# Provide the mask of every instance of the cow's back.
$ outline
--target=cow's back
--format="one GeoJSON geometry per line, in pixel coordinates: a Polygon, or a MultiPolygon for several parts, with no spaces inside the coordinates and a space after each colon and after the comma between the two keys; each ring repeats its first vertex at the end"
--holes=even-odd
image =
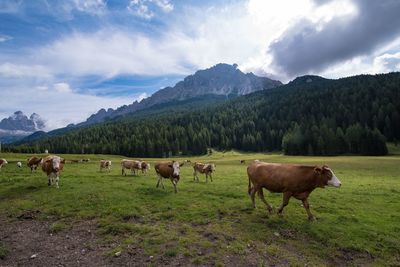
{"type": "Polygon", "coordinates": [[[254,162],[247,168],[248,176],[252,183],[265,188],[272,192],[281,192],[290,191],[294,192],[307,190],[310,182],[312,182],[313,177],[314,173],[313,171],[313,167],[287,164],[268,163],[258,162],[254,162]]]}
{"type": "Polygon", "coordinates": [[[194,169],[195,170],[201,172],[205,171],[203,169],[205,165],[206,164],[200,163],[198,163],[196,162],[193,167],[194,169]]]}
{"type": "Polygon", "coordinates": [[[173,171],[173,169],[168,166],[172,163],[156,163],[154,167],[157,174],[158,174],[165,178],[169,178],[172,177],[173,171]]]}

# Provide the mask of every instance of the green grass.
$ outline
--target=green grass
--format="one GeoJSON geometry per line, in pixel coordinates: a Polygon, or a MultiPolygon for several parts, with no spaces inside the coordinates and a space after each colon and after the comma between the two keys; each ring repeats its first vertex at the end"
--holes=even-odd
{"type": "MultiPolygon", "coordinates": [[[[222,265],[224,256],[234,255],[245,262],[249,255],[257,255],[259,265],[268,265],[267,259],[290,265],[332,265],[338,259],[345,258],[355,265],[384,265],[397,264],[400,257],[400,183],[399,170],[400,156],[372,157],[347,156],[335,157],[291,157],[278,154],[247,154],[231,151],[226,153],[215,152],[210,156],[186,159],[216,163],[214,182],[206,184],[204,177],[200,177],[200,183],[193,182],[192,167],[186,166],[181,167],[181,180],[178,185],[178,194],[174,194],[171,182],[165,180],[166,190],[156,188],[156,178],[153,166],[156,159],[148,159],[153,164],[149,174],[137,176],[121,176],[119,165],[120,156],[90,155],[63,155],[68,159],[91,158],[89,163],[67,164],[60,178],[60,188],[48,187],[46,177],[41,171],[31,174],[27,167],[18,170],[14,162],[25,161],[29,155],[19,154],[0,154],[0,158],[5,158],[11,163],[0,171],[0,216],[17,216],[27,210],[40,210],[40,220],[52,220],[50,232],[68,231],[65,221],[96,220],[99,234],[105,239],[117,240],[119,245],[111,253],[122,250],[131,243],[140,246],[146,255],[163,255],[171,259],[180,255],[191,258],[194,265],[212,261],[215,265],[222,265]],[[311,211],[319,220],[310,223],[299,201],[292,199],[284,211],[284,216],[280,217],[275,214],[268,216],[264,204],[256,198],[257,209],[252,210],[247,192],[246,165],[254,159],[272,162],[307,164],[328,164],[343,183],[341,189],[316,189],[310,196],[311,211]],[[110,158],[113,162],[111,173],[98,171],[98,159],[110,158]],[[247,160],[245,165],[239,164],[240,159],[247,160]]],[[[281,204],[281,194],[265,193],[267,200],[277,207],[281,204]]]]}

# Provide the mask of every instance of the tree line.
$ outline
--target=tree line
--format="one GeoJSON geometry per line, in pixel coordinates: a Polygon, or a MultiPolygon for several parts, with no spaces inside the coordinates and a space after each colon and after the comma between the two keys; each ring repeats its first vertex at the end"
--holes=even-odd
{"type": "Polygon", "coordinates": [[[45,148],[54,153],[93,153],[118,154],[135,157],[161,157],[171,155],[195,155],[206,154],[209,147],[221,150],[236,149],[246,151],[262,152],[282,150],[285,154],[296,155],[336,155],[348,153],[366,155],[387,155],[386,142],[398,142],[400,138],[400,73],[394,73],[377,75],[363,75],[335,80],[329,80],[313,76],[300,77],[287,85],[254,93],[218,104],[190,110],[179,110],[173,106],[158,113],[154,112],[147,116],[137,116],[133,115],[114,121],[74,130],[65,134],[7,148],[9,151],[33,153],[42,152],[45,148]]]}

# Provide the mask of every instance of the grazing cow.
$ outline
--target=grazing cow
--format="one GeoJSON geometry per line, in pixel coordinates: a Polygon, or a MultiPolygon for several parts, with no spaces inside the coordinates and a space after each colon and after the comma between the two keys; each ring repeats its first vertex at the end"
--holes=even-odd
{"type": "Polygon", "coordinates": [[[141,166],[142,173],[147,173],[150,169],[150,164],[145,162],[146,161],[142,161],[141,166]]]}
{"type": "Polygon", "coordinates": [[[240,164],[245,164],[245,160],[240,160],[240,164]]]}
{"type": "Polygon", "coordinates": [[[32,171],[37,169],[37,167],[41,165],[43,161],[43,158],[41,158],[33,156],[34,157],[32,157],[27,160],[28,162],[27,161],[27,166],[31,169],[31,173],[32,171]]]}
{"type": "Polygon", "coordinates": [[[8,164],[7,160],[5,159],[0,159],[0,170],[4,165],[8,164]]]}
{"type": "Polygon", "coordinates": [[[65,159],[63,159],[58,156],[47,156],[47,157],[43,159],[42,168],[43,171],[47,174],[48,178],[48,185],[50,186],[55,182],[57,188],[59,188],[59,179],[60,171],[64,169],[63,168],[65,163],[65,159]]]}
{"type": "Polygon", "coordinates": [[[22,167],[22,163],[21,162],[17,162],[17,164],[16,164],[18,168],[21,168],[22,167]]]}
{"type": "Polygon", "coordinates": [[[111,160],[100,160],[100,172],[104,169],[105,169],[109,171],[111,170],[111,162],[112,164],[111,160]]]}
{"type": "MultiPolygon", "coordinates": [[[[122,160],[121,161],[121,166],[122,170],[121,171],[122,175],[126,175],[125,169],[127,169],[131,170],[132,174],[136,175],[136,170],[141,170],[142,168],[142,162],[140,161],[134,160],[130,160],[124,159],[122,160]]],[[[138,176],[138,173],[137,174],[138,176]]]]}
{"type": "Polygon", "coordinates": [[[206,175],[206,182],[208,182],[208,177],[210,177],[211,178],[211,182],[213,181],[212,179],[212,174],[215,170],[215,164],[206,163],[208,164],[199,163],[195,162],[193,167],[194,173],[193,172],[194,180],[195,181],[199,182],[199,179],[197,175],[198,172],[206,175]]]}
{"type": "Polygon", "coordinates": [[[294,197],[302,201],[305,209],[308,215],[309,220],[313,220],[316,218],[310,213],[309,204],[307,199],[311,192],[318,187],[324,188],[326,186],[340,187],[341,183],[330,168],[325,165],[321,167],[315,166],[309,166],[285,164],[267,163],[261,162],[256,160],[250,164],[247,170],[249,182],[248,188],[248,192],[251,198],[254,209],[255,207],[255,193],[257,192],[262,201],[266,204],[270,213],[272,213],[273,208],[265,199],[263,193],[263,188],[275,193],[283,193],[283,202],[278,210],[278,214],[282,213],[284,207],[288,204],[290,197],[294,197]]]}
{"type": "Polygon", "coordinates": [[[175,161],[171,161],[173,162],[167,162],[159,163],[155,164],[155,170],[157,174],[158,181],[156,187],[158,188],[161,183],[161,185],[164,190],[163,178],[169,178],[173,184],[175,193],[177,193],[177,184],[180,178],[180,167],[184,164],[179,164],[179,162],[175,161]]]}

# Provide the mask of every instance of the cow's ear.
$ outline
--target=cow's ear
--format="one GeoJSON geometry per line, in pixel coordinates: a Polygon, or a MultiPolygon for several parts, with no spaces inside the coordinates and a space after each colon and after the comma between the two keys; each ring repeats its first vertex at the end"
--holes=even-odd
{"type": "Polygon", "coordinates": [[[319,167],[315,167],[314,170],[316,173],[320,174],[322,171],[323,170],[319,167]]]}
{"type": "Polygon", "coordinates": [[[65,163],[65,161],[67,160],[63,159],[59,162],[66,164],[65,163]]]}
{"type": "Polygon", "coordinates": [[[183,163],[180,163],[180,167],[182,167],[184,165],[184,161],[183,163]]]}

